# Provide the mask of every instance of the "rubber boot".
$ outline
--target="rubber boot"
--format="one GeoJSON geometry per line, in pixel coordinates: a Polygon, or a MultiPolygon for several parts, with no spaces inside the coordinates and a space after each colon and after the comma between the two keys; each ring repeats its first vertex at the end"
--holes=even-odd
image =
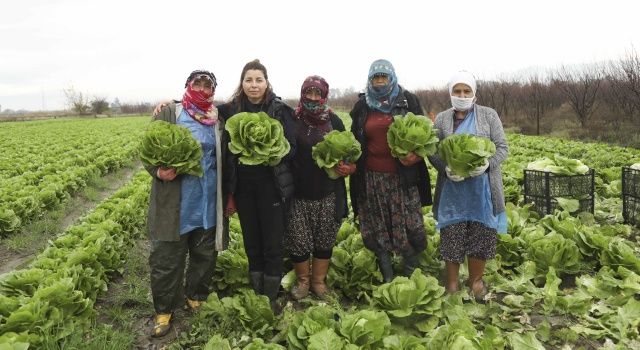
{"type": "Polygon", "coordinates": [[[263,294],[263,272],[261,271],[250,271],[249,274],[250,279],[250,283],[253,289],[256,294],[263,294]]]}
{"type": "Polygon", "coordinates": [[[403,255],[404,264],[403,269],[403,275],[408,277],[412,274],[415,269],[419,267],[419,265],[418,254],[410,253],[409,254],[403,255]]]}
{"type": "Polygon", "coordinates": [[[303,262],[294,264],[294,268],[296,275],[297,280],[296,285],[294,285],[291,291],[291,295],[294,300],[299,300],[304,298],[309,295],[310,281],[310,264],[309,260],[303,262]]]}
{"type": "Polygon", "coordinates": [[[393,269],[391,259],[389,253],[386,251],[377,251],[376,254],[380,271],[383,277],[384,283],[388,283],[392,281],[394,276],[393,275],[393,269]]]}
{"type": "Polygon", "coordinates": [[[274,276],[264,275],[264,293],[269,299],[271,308],[275,314],[280,313],[281,309],[277,303],[277,297],[279,292],[281,281],[281,276],[274,276]]]}
{"type": "Polygon", "coordinates": [[[318,298],[323,299],[325,296],[328,290],[325,280],[328,272],[330,260],[328,259],[322,259],[314,258],[312,265],[311,288],[312,291],[318,298]]]}

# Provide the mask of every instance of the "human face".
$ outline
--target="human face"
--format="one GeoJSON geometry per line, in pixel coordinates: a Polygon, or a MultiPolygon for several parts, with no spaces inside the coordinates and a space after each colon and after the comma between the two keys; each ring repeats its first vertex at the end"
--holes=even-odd
{"type": "Polygon", "coordinates": [[[197,77],[193,80],[192,87],[193,91],[202,91],[205,93],[211,94],[213,91],[213,85],[211,80],[208,76],[204,75],[200,75],[202,76],[197,77]]]}
{"type": "Polygon", "coordinates": [[[386,74],[375,74],[372,80],[373,87],[381,87],[386,86],[389,82],[389,76],[386,74]]]}
{"type": "Polygon", "coordinates": [[[263,72],[260,70],[247,70],[245,73],[242,84],[243,90],[250,102],[255,104],[259,103],[263,101],[265,96],[264,96],[268,86],[268,82],[265,78],[263,72]]]}
{"type": "Polygon", "coordinates": [[[451,95],[456,97],[463,98],[469,98],[474,97],[473,91],[470,86],[467,85],[462,83],[458,83],[453,87],[451,95]]]}
{"type": "Polygon", "coordinates": [[[312,88],[307,89],[304,96],[308,99],[314,101],[318,101],[322,98],[320,90],[317,88],[314,87],[312,88]]]}

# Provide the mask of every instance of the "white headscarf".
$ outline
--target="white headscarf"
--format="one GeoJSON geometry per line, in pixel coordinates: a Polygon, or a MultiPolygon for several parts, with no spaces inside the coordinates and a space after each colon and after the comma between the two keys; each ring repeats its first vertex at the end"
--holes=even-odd
{"type": "Polygon", "coordinates": [[[476,81],[473,75],[466,71],[459,71],[453,75],[448,84],[449,94],[451,95],[454,86],[460,83],[465,84],[471,88],[475,98],[476,92],[476,81]]]}

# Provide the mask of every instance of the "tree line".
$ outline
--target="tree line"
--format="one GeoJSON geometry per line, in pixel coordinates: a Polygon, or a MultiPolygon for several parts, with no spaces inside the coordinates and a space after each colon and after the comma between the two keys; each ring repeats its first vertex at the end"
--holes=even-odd
{"type": "MultiPolygon", "coordinates": [[[[495,109],[507,125],[520,125],[525,133],[540,134],[543,120],[554,112],[565,106],[570,113],[564,117],[572,118],[581,128],[598,127],[607,124],[611,129],[629,125],[640,131],[640,56],[633,50],[617,61],[578,66],[564,66],[544,71],[535,71],[525,74],[493,80],[478,80],[477,96],[479,104],[489,106],[495,109]]],[[[437,113],[451,107],[447,86],[413,91],[418,97],[426,113],[437,113]]],[[[330,96],[330,103],[335,109],[349,110],[357,100],[357,92],[337,89],[330,96]]]]}
{"type": "MultiPolygon", "coordinates": [[[[538,70],[492,80],[478,79],[478,103],[495,108],[506,127],[516,127],[521,133],[541,135],[548,132],[556,118],[571,121],[579,128],[592,133],[621,130],[640,130],[640,55],[633,49],[618,60],[579,66],[563,66],[543,71],[538,70]]],[[[117,98],[111,103],[101,97],[91,98],[71,87],[64,90],[69,110],[79,115],[111,113],[115,114],[148,113],[152,110],[153,104],[145,102],[135,103],[120,103],[117,98]]],[[[446,86],[413,91],[418,97],[426,113],[432,115],[450,108],[450,98],[446,86]]],[[[352,88],[343,89],[333,88],[329,92],[330,104],[336,110],[350,110],[357,101],[359,92],[352,88]]],[[[286,102],[295,108],[298,99],[287,99],[286,102]]],[[[640,138],[636,141],[640,144],[640,138]]]]}

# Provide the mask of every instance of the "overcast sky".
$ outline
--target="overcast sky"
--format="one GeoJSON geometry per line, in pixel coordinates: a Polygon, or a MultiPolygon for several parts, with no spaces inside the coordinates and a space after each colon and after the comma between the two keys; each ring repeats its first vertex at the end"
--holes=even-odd
{"type": "Polygon", "coordinates": [[[190,71],[197,69],[212,70],[218,78],[217,99],[227,99],[238,84],[240,72],[246,62],[258,57],[266,67],[276,93],[283,97],[298,97],[300,85],[307,75],[317,74],[326,78],[331,87],[363,89],[369,66],[374,59],[387,58],[395,66],[400,84],[410,89],[444,85],[453,72],[466,68],[482,80],[511,75],[536,67],[546,68],[616,59],[633,49],[640,50],[640,2],[636,0],[578,1],[546,0],[526,1],[442,1],[366,0],[285,1],[267,0],[151,1],[21,0],[3,2],[0,8],[0,105],[2,109],[52,110],[64,108],[63,89],[70,86],[86,94],[123,102],[154,101],[182,96],[184,82],[190,71]]]}

